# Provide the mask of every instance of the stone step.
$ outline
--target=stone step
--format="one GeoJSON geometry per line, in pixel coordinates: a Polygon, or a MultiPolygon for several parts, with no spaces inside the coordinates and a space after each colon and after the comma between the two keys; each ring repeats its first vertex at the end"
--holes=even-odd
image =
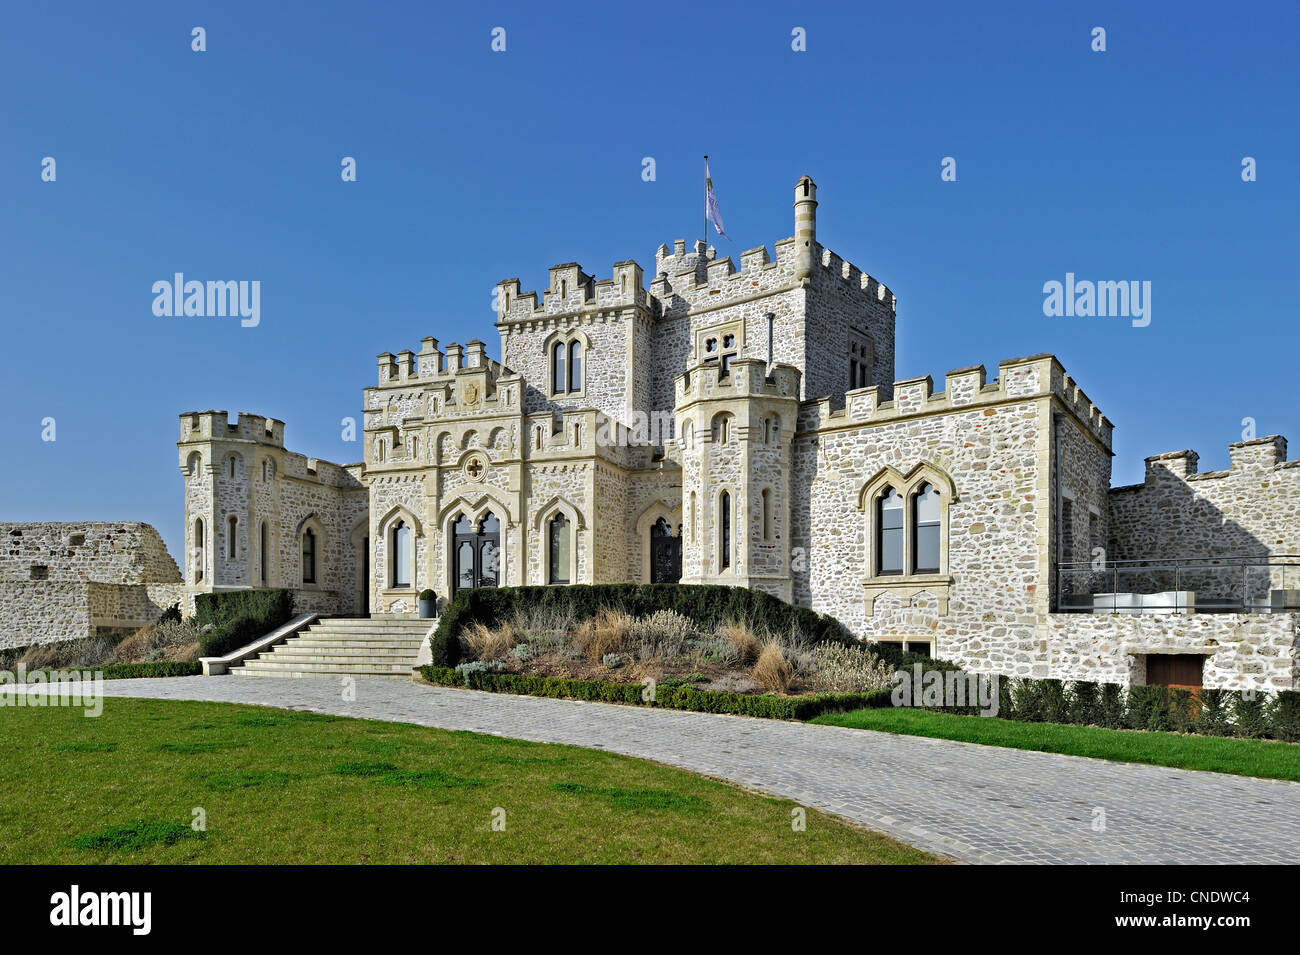
{"type": "Polygon", "coordinates": [[[244,662],[243,666],[231,668],[231,673],[242,673],[246,675],[297,675],[308,674],[326,676],[399,676],[409,678],[413,667],[413,661],[399,663],[315,662],[290,662],[278,663],[268,660],[257,659],[244,662]]]}
{"type": "Polygon", "coordinates": [[[313,625],[303,632],[310,632],[337,635],[366,636],[381,636],[385,635],[404,636],[424,636],[428,631],[424,628],[389,628],[385,627],[355,628],[338,628],[313,625]]]}
{"type": "Polygon", "coordinates": [[[357,662],[368,662],[381,663],[409,661],[413,666],[419,652],[407,649],[327,648],[285,648],[277,647],[273,652],[259,656],[258,660],[284,661],[357,662]]]}
{"type": "Polygon", "coordinates": [[[409,626],[409,628],[428,628],[437,625],[438,620],[418,620],[414,617],[402,618],[395,620],[383,620],[377,617],[326,617],[316,622],[316,626],[338,626],[338,628],[354,628],[354,626],[409,626]]]}
{"type": "Polygon", "coordinates": [[[377,672],[362,671],[358,668],[347,670],[323,670],[316,668],[320,665],[304,665],[296,667],[285,667],[270,669],[250,669],[246,666],[232,667],[229,672],[231,676],[242,676],[246,678],[331,678],[350,677],[360,679],[410,679],[410,668],[398,673],[385,671],[377,672]]]}
{"type": "Polygon", "coordinates": [[[390,648],[417,651],[424,642],[424,638],[384,638],[366,639],[347,637],[337,637],[311,636],[294,638],[282,645],[321,647],[374,648],[379,649],[390,648]]]}

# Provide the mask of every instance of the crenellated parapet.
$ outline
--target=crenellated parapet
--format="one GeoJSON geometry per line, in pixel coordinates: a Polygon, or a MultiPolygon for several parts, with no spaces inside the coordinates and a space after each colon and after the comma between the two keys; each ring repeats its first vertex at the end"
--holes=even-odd
{"type": "Polygon", "coordinates": [[[627,260],[613,264],[611,277],[598,280],[584,272],[577,263],[566,263],[550,267],[548,287],[540,295],[535,291],[523,291],[518,277],[500,281],[496,287],[497,324],[545,322],[552,318],[580,312],[616,311],[627,308],[649,307],[649,298],[643,283],[643,270],[635,261],[627,260]]]}
{"type": "Polygon", "coordinates": [[[1300,468],[1300,461],[1287,461],[1287,439],[1280,435],[1271,435],[1228,445],[1230,464],[1227,470],[1198,472],[1200,455],[1195,450],[1187,449],[1150,456],[1145,459],[1145,484],[1112,489],[1118,491],[1158,484],[1170,480],[1185,482],[1207,481],[1240,476],[1265,475],[1278,470],[1300,468]]]}
{"type": "Polygon", "coordinates": [[[893,382],[891,398],[878,385],[847,391],[844,407],[834,407],[829,398],[804,402],[800,408],[799,427],[800,431],[815,431],[853,425],[874,424],[982,407],[987,409],[1016,400],[1053,397],[1108,450],[1111,446],[1113,425],[1076,385],[1053,355],[1043,354],[1023,358],[1009,359],[999,363],[1000,378],[990,383],[983,365],[954,370],[946,373],[943,391],[935,392],[933,378],[927,375],[893,382]]]}
{"type": "Polygon", "coordinates": [[[244,441],[284,448],[284,421],[248,413],[238,413],[235,421],[231,422],[227,411],[209,410],[197,412],[188,412],[180,415],[180,439],[182,443],[197,441],[244,441]]]}
{"type": "Polygon", "coordinates": [[[401,387],[417,382],[426,382],[453,378],[462,373],[486,372],[494,379],[511,373],[503,365],[487,356],[485,343],[474,339],[463,345],[453,343],[446,346],[445,350],[440,350],[437,338],[427,337],[421,340],[421,350],[417,353],[406,349],[395,354],[387,352],[378,355],[378,387],[401,387]]]}
{"type": "Polygon", "coordinates": [[[676,407],[681,408],[696,401],[718,399],[726,400],[751,397],[799,398],[801,372],[791,365],[777,364],[771,366],[759,359],[736,359],[730,363],[728,373],[724,375],[716,363],[697,363],[674,379],[676,407]]]}

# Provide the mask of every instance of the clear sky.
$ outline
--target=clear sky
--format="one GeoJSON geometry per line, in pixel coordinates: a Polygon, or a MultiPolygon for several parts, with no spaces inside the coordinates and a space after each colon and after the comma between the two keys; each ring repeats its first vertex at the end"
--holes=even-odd
{"type": "Polygon", "coordinates": [[[707,153],[731,243],[711,236],[723,256],[793,235],[792,184],[805,172],[819,183],[819,240],[897,292],[899,379],[982,363],[1052,351],[1115,424],[1114,484],[1140,481],[1145,455],[1194,446],[1205,470],[1222,468],[1246,418],[1300,442],[1293,282],[1300,175],[1295,44],[1300,20],[1296,3],[718,4],[568,5],[542,4],[5,3],[0,9],[0,400],[0,519],[144,520],[160,528],[174,556],[181,555],[184,492],[175,449],[180,412],[212,408],[283,418],[290,449],[341,463],[360,459],[360,444],[341,441],[340,419],[359,415],[362,388],[375,380],[377,353],[480,337],[498,355],[491,296],[497,280],[519,275],[526,290],[545,287],[548,265],[575,260],[598,278],[629,257],[653,275],[655,247],[702,232],[702,155],[707,153]],[[260,325],[245,329],[237,319],[155,317],[152,284],[178,272],[195,279],[261,281],[260,325]],[[1119,318],[1044,316],[1044,282],[1078,279],[1151,282],[1150,325],[1119,318]],[[340,161],[356,158],[357,182],[341,181],[340,161]],[[506,28],[506,52],[491,51],[493,27],[506,28]],[[1257,182],[1241,181],[1245,156],[1257,160],[1257,182]],[[941,181],[942,158],[956,159],[956,182],[941,181]],[[206,52],[191,50],[193,26],[206,29],[206,52]],[[1095,26],[1106,28],[1106,52],[1091,50],[1095,26]],[[42,182],[43,158],[55,158],[56,181],[42,182]],[[656,159],[656,181],[642,181],[645,156],[656,159]],[[56,441],[42,441],[44,418],[56,419],[56,441]],[[791,50],[794,28],[806,30],[806,51],[791,50]]]}

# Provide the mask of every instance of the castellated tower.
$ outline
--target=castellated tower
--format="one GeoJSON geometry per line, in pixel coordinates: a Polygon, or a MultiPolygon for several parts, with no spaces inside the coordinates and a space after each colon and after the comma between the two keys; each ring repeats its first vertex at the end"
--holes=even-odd
{"type": "Polygon", "coordinates": [[[682,465],[683,522],[682,533],[682,582],[702,584],[726,584],[763,590],[789,601],[793,597],[790,572],[791,444],[799,404],[800,372],[788,364],[769,367],[761,359],[737,359],[724,369],[708,362],[698,364],[675,380],[682,465]]]}
{"type": "Polygon", "coordinates": [[[295,590],[295,607],[327,613],[355,613],[364,609],[358,574],[365,561],[363,534],[348,533],[364,527],[366,492],[359,480],[362,465],[341,466],[285,450],[283,421],[241,412],[233,422],[224,410],[181,414],[178,461],[185,484],[185,548],[182,560],[186,607],[192,612],[195,594],[238,589],[284,587],[295,590]]]}

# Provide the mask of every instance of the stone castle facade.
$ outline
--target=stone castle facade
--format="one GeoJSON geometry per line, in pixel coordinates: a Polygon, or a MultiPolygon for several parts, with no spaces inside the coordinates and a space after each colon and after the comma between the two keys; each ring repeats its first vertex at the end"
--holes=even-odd
{"type": "Polygon", "coordinates": [[[794,237],[741,253],[738,266],[701,242],[659,247],[652,279],[633,261],[620,261],[600,280],[573,263],[554,266],[540,295],[510,278],[496,287],[500,362],[478,341],[381,354],[376,384],[364,390],[364,461],[340,466],[286,451],[282,421],[214,411],[182,414],[178,457],[186,485],[186,593],[247,586],[291,586],[303,607],[339,614],[412,614],[423,587],[445,598],[465,586],[670,581],[754,587],[838,617],[862,638],[895,642],[987,672],[1144,683],[1153,655],[1197,660],[1206,686],[1273,690],[1299,686],[1291,586],[1276,556],[1300,551],[1300,462],[1286,462],[1283,438],[1234,445],[1228,473],[1198,475],[1193,452],[1151,458],[1144,486],[1110,488],[1111,424],[1051,354],[1009,359],[991,382],[982,366],[950,371],[938,392],[930,377],[894,379],[896,298],[886,287],[816,242],[816,186],[805,176],[794,188],[794,237]],[[1231,607],[1236,570],[1197,585],[1201,598],[1227,593],[1219,612],[1084,612],[1109,591],[1188,592],[1187,586],[1105,578],[1114,563],[1213,557],[1251,558],[1267,613],[1249,601],[1231,607]]]}

